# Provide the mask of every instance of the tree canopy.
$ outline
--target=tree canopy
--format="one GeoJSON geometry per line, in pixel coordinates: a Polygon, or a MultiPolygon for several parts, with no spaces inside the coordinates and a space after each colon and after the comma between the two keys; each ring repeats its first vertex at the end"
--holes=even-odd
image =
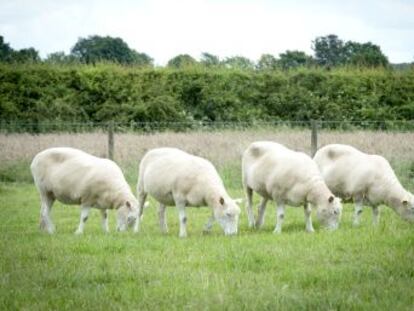
{"type": "Polygon", "coordinates": [[[315,58],[318,65],[329,67],[343,65],[353,65],[370,67],[383,66],[387,66],[389,63],[387,57],[382,52],[379,46],[375,45],[370,42],[364,43],[359,43],[351,41],[344,42],[335,35],[331,34],[323,37],[317,37],[312,43],[312,48],[315,53],[315,58]]]}
{"type": "Polygon", "coordinates": [[[254,69],[255,65],[254,66],[254,62],[247,58],[242,56],[235,56],[231,57],[227,57],[223,62],[223,63],[227,68],[238,69],[246,70],[247,69],[254,69]]]}
{"type": "Polygon", "coordinates": [[[194,65],[198,62],[193,58],[193,57],[187,54],[180,54],[169,60],[167,65],[168,67],[177,68],[182,68],[194,65]]]}
{"type": "Polygon", "coordinates": [[[284,53],[279,54],[280,60],[279,59],[280,66],[284,69],[296,68],[297,67],[310,65],[314,62],[312,57],[301,51],[290,51],[288,50],[284,53]]]}
{"type": "Polygon", "coordinates": [[[152,65],[152,59],[147,55],[143,53],[139,53],[132,49],[120,38],[115,38],[107,36],[105,37],[94,35],[87,38],[80,38],[71,50],[71,54],[78,59],[81,63],[92,64],[103,61],[107,61],[122,64],[135,64],[148,66],[152,65]]]}
{"type": "Polygon", "coordinates": [[[38,51],[33,48],[28,48],[17,50],[13,50],[8,43],[4,42],[4,40],[3,36],[0,36],[0,61],[5,62],[28,63],[38,62],[40,61],[40,57],[38,53],[38,51]]]}
{"type": "MultiPolygon", "coordinates": [[[[361,43],[352,41],[344,41],[334,34],[316,37],[311,46],[314,52],[314,56],[308,55],[304,51],[288,50],[276,56],[269,54],[262,54],[257,62],[243,56],[233,56],[222,59],[218,56],[207,52],[202,53],[199,62],[189,54],[180,54],[170,59],[166,66],[178,69],[196,65],[211,68],[217,68],[221,67],[233,69],[267,71],[281,69],[285,70],[298,67],[318,66],[328,68],[339,66],[378,67],[379,66],[386,67],[390,65],[388,59],[382,52],[380,47],[370,42],[361,43]]],[[[61,51],[48,54],[44,61],[40,57],[38,51],[31,47],[15,51],[0,35],[0,62],[29,63],[43,62],[51,64],[95,64],[99,62],[106,62],[124,65],[134,65],[142,67],[153,66],[153,59],[148,55],[130,48],[121,38],[93,35],[86,38],[79,38],[68,55],[61,51]]],[[[394,64],[391,68],[401,68],[394,64]]]]}
{"type": "Polygon", "coordinates": [[[200,63],[205,66],[208,67],[216,67],[221,65],[221,62],[218,56],[205,52],[203,52],[201,56],[201,58],[200,63]]]}

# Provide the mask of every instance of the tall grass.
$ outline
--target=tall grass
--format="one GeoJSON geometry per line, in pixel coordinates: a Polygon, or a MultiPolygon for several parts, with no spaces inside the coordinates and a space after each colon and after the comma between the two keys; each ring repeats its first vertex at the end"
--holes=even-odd
{"type": "MultiPolygon", "coordinates": [[[[166,132],[149,134],[123,133],[115,135],[115,160],[123,169],[130,183],[136,183],[138,163],[146,151],[153,148],[166,146],[180,148],[194,154],[207,158],[217,167],[224,177],[225,181],[233,185],[240,185],[240,165],[242,153],[251,142],[259,140],[270,140],[282,143],[293,149],[302,151],[310,154],[310,131],[301,129],[268,128],[248,130],[227,130],[211,132],[195,131],[197,132],[178,133],[166,132]]],[[[94,133],[62,134],[41,134],[37,135],[23,134],[0,134],[0,179],[10,181],[31,181],[28,165],[35,154],[49,147],[66,146],[78,148],[104,158],[107,154],[107,134],[100,132],[94,133]]],[[[411,186],[413,182],[409,175],[414,164],[414,145],[409,142],[414,141],[414,132],[356,131],[337,131],[323,130],[319,132],[319,147],[331,143],[342,143],[352,145],[366,152],[379,154],[385,156],[391,163],[404,183],[411,186]]]]}

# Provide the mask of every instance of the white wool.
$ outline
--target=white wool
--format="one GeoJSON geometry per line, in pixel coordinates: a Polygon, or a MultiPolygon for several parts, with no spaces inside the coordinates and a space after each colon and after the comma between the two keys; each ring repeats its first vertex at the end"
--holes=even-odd
{"type": "Polygon", "coordinates": [[[36,186],[40,193],[42,201],[42,205],[50,201],[57,200],[66,204],[78,204],[85,208],[89,208],[94,207],[102,210],[111,209],[118,209],[127,205],[137,213],[137,201],[132,192],[123,175],[121,170],[116,163],[110,160],[96,157],[77,149],[71,148],[51,148],[43,151],[36,155],[31,164],[31,170],[36,186]]]}
{"type": "MultiPolygon", "coordinates": [[[[264,141],[259,141],[251,144],[244,152],[242,161],[243,183],[246,191],[253,191],[257,193],[265,200],[273,200],[278,204],[283,206],[287,204],[295,206],[303,205],[308,202],[317,207],[321,216],[321,221],[330,227],[336,227],[339,221],[341,206],[339,200],[335,198],[324,182],[318,168],[312,159],[307,155],[301,152],[293,151],[282,145],[274,142],[264,141]]],[[[253,221],[252,212],[249,212],[250,216],[249,223],[253,226],[253,221]]],[[[251,204],[247,207],[251,210],[251,204]]]]}
{"type": "Polygon", "coordinates": [[[410,221],[414,220],[414,196],[402,186],[389,163],[385,158],[379,155],[371,154],[366,154],[351,146],[338,144],[332,144],[323,147],[315,154],[314,159],[318,166],[328,187],[337,195],[347,199],[350,198],[354,199],[358,204],[367,203],[375,208],[380,204],[385,204],[389,206],[405,219],[410,221]]]}
{"type": "MultiPolygon", "coordinates": [[[[237,224],[239,212],[239,208],[227,193],[221,179],[213,165],[207,160],[203,158],[189,154],[181,150],[173,148],[159,148],[148,151],[141,161],[139,169],[139,176],[137,190],[139,203],[144,202],[146,195],[148,194],[155,198],[158,202],[164,206],[168,206],[175,205],[183,209],[186,206],[208,206],[212,208],[214,217],[223,227],[226,233],[230,234],[237,232],[237,224]]],[[[185,223],[181,230],[180,236],[185,236],[185,223]]]]}

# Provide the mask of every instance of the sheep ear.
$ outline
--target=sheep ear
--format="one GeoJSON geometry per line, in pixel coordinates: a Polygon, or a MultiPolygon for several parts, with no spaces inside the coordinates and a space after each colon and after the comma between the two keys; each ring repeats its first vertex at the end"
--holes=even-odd
{"type": "Polygon", "coordinates": [[[219,201],[221,205],[224,205],[225,202],[223,197],[220,197],[219,201]]]}
{"type": "Polygon", "coordinates": [[[330,196],[328,200],[329,203],[332,203],[334,200],[334,196],[330,196]]]}
{"type": "Polygon", "coordinates": [[[402,202],[403,206],[406,206],[404,207],[408,206],[408,201],[407,200],[403,200],[402,202]]]}
{"type": "Polygon", "coordinates": [[[125,204],[127,208],[131,211],[132,209],[131,203],[128,201],[127,200],[125,204]]]}

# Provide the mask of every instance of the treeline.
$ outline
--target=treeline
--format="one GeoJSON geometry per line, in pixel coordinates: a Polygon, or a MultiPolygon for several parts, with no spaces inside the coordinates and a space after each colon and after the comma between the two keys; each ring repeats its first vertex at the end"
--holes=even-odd
{"type": "Polygon", "coordinates": [[[74,66],[1,64],[0,69],[0,120],[10,123],[20,122],[21,126],[25,124],[55,121],[84,122],[100,122],[113,121],[125,123],[131,122],[172,121],[241,121],[245,122],[287,120],[358,120],[414,120],[414,70],[395,71],[382,68],[376,69],[337,68],[330,70],[315,68],[301,68],[293,70],[250,71],[221,68],[208,68],[194,67],[185,69],[151,68],[140,68],[106,64],[74,66]]]}
{"type": "MultiPolygon", "coordinates": [[[[390,66],[388,59],[382,52],[380,47],[370,42],[362,43],[342,40],[335,35],[328,35],[315,38],[312,42],[312,49],[315,55],[307,55],[304,51],[288,50],[276,56],[271,54],[263,54],[258,61],[254,61],[242,56],[233,56],[222,59],[213,54],[204,52],[198,60],[187,54],[177,55],[169,60],[165,67],[176,68],[199,67],[236,69],[245,70],[275,70],[279,69],[286,70],[299,67],[318,67],[329,68],[341,66],[372,67],[386,67],[390,66]]],[[[0,35],[0,62],[11,63],[43,63],[63,65],[84,64],[95,64],[103,62],[139,67],[154,67],[153,60],[150,56],[132,49],[121,38],[105,37],[95,35],[84,38],[79,38],[68,55],[63,52],[56,52],[49,54],[43,61],[34,47],[15,51],[0,35]]]]}

